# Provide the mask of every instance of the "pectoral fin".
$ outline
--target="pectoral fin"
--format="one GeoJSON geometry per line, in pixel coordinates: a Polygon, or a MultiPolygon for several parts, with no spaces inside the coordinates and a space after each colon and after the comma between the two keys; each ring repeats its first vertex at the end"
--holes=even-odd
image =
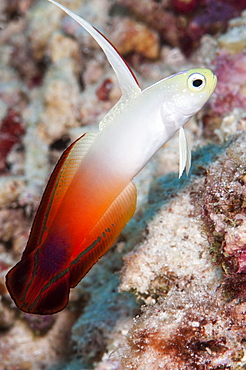
{"type": "Polygon", "coordinates": [[[188,175],[190,169],[191,163],[191,153],[189,145],[184,131],[183,126],[179,131],[179,153],[180,157],[179,166],[179,179],[182,175],[185,168],[186,170],[186,174],[188,175]]]}

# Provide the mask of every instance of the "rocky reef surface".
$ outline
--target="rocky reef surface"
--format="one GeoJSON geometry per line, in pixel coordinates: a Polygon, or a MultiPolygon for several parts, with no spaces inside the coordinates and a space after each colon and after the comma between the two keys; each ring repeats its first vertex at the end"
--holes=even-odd
{"type": "Polygon", "coordinates": [[[64,5],[80,14],[105,34],[124,56],[136,74],[142,89],[171,74],[192,67],[210,67],[218,77],[218,86],[208,104],[187,124],[186,131],[192,147],[192,167],[189,177],[178,178],[178,140],[176,136],[160,150],[134,181],[138,189],[138,207],[133,219],[129,222],[116,243],[70,294],[70,302],[65,310],[55,315],[46,317],[24,314],[15,307],[5,287],[5,274],[20,258],[26,243],[33,218],[48,178],[63,150],[84,132],[97,130],[98,122],[121,97],[116,78],[103,53],[89,35],[61,11],[45,0],[2,0],[0,6],[0,295],[0,370],[66,369],[135,370],[191,370],[246,369],[246,328],[245,324],[246,300],[246,33],[245,1],[221,0],[163,0],[159,1],[119,0],[83,0],[63,1],[64,5]]]}

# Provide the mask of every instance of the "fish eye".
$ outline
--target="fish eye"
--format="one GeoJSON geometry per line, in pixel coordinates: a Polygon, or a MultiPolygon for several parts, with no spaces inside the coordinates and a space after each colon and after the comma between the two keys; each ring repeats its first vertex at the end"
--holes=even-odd
{"type": "Polygon", "coordinates": [[[205,78],[202,74],[198,73],[194,73],[190,75],[188,79],[188,88],[193,91],[197,91],[201,90],[205,87],[206,83],[206,79],[205,78]]]}

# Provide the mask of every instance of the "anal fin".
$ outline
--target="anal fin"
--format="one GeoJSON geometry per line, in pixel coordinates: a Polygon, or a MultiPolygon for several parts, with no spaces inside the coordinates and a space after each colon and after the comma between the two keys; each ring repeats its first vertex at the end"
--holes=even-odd
{"type": "Polygon", "coordinates": [[[88,271],[111,246],[115,241],[126,224],[130,220],[134,213],[136,208],[136,204],[137,194],[135,185],[131,182],[130,182],[111,204],[107,210],[88,235],[83,241],[80,247],[81,252],[70,262],[70,287],[75,287],[78,283],[88,271]]]}

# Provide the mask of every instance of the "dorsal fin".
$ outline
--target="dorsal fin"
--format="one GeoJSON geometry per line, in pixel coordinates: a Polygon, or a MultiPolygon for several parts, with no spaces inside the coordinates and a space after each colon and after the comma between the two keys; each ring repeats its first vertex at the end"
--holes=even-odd
{"type": "Polygon", "coordinates": [[[109,41],[108,39],[89,23],[85,20],[54,0],[48,0],[60,8],[64,11],[76,21],[85,29],[86,29],[97,42],[103,50],[108,60],[115,72],[119,82],[119,85],[122,91],[123,96],[128,97],[136,94],[141,92],[139,85],[135,76],[130,68],[113,45],[109,41]]]}
{"type": "Polygon", "coordinates": [[[94,132],[83,134],[80,138],[79,138],[66,149],[57,164],[51,176],[47,185],[38,209],[33,223],[29,239],[25,250],[22,257],[25,257],[33,251],[41,242],[44,233],[47,227],[47,223],[50,223],[55,216],[69,185],[75,174],[80,164],[82,159],[88,151],[98,134],[99,133],[94,132]]]}

